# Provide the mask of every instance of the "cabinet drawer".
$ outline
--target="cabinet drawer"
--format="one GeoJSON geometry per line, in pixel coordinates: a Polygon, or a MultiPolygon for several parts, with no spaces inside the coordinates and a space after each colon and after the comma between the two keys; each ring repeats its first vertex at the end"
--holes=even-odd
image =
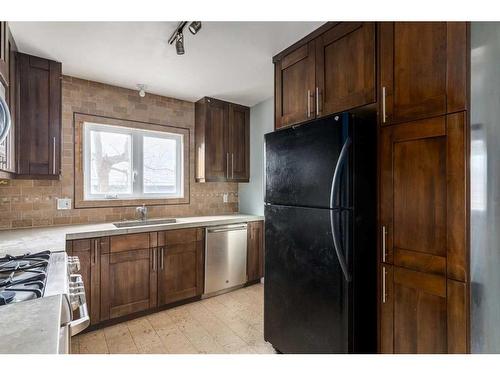
{"type": "Polygon", "coordinates": [[[82,251],[90,251],[91,247],[91,240],[89,239],[83,239],[79,240],[73,240],[72,243],[72,248],[73,252],[82,251]]]}
{"type": "Polygon", "coordinates": [[[188,229],[183,229],[166,231],[164,237],[164,244],[160,241],[159,245],[164,245],[168,246],[190,242],[198,241],[203,239],[203,228],[190,228],[188,229]]]}
{"type": "Polygon", "coordinates": [[[116,236],[111,237],[110,244],[110,250],[113,254],[113,252],[117,252],[133,250],[142,249],[146,249],[150,247],[150,237],[149,233],[137,233],[135,234],[131,234],[116,236]]]}

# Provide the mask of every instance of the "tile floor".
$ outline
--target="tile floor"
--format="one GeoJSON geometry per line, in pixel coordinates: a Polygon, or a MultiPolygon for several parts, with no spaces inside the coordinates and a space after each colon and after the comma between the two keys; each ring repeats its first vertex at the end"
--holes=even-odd
{"type": "Polygon", "coordinates": [[[261,353],[268,354],[275,353],[271,345],[263,340],[263,284],[258,284],[225,294],[174,308],[77,336],[72,339],[72,353],[88,354],[123,353],[168,353],[177,354],[210,353],[214,354],[241,353],[261,353]]]}

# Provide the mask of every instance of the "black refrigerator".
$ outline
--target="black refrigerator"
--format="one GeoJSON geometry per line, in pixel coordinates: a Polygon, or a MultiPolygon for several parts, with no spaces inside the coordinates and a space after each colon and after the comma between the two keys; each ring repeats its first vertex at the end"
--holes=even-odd
{"type": "Polygon", "coordinates": [[[264,336],[280,353],[376,353],[376,237],[375,233],[376,213],[376,120],[345,113],[298,126],[265,134],[265,229],[264,336]]]}

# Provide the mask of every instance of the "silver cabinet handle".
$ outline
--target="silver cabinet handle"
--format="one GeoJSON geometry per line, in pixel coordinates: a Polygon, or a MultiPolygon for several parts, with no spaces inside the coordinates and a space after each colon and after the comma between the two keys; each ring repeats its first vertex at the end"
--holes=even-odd
{"type": "Polygon", "coordinates": [[[161,247],[160,250],[160,269],[164,270],[164,247],[161,247]]]}
{"type": "Polygon", "coordinates": [[[307,118],[311,117],[310,116],[311,111],[309,110],[311,109],[310,100],[311,93],[309,89],[307,92],[307,118]]]}
{"type": "Polygon", "coordinates": [[[386,304],[386,271],[385,267],[382,267],[382,303],[386,304]]]}
{"type": "Polygon", "coordinates": [[[155,248],[153,248],[153,252],[152,267],[153,271],[156,271],[156,267],[157,253],[157,249],[155,248]]]}
{"type": "Polygon", "coordinates": [[[56,137],[53,137],[53,143],[52,141],[53,149],[53,174],[56,174],[56,137]]]}
{"type": "Polygon", "coordinates": [[[94,264],[98,263],[97,262],[97,258],[98,246],[98,241],[100,241],[96,239],[95,241],[94,239],[94,264]]]}
{"type": "Polygon", "coordinates": [[[227,179],[229,179],[229,152],[227,152],[226,157],[226,171],[227,179]]]}
{"type": "Polygon", "coordinates": [[[318,117],[320,113],[319,110],[319,87],[316,87],[316,114],[318,117]]]}
{"type": "Polygon", "coordinates": [[[382,88],[382,122],[385,123],[386,121],[386,88],[384,85],[382,88]]]}
{"type": "Polygon", "coordinates": [[[231,153],[231,179],[234,179],[234,153],[231,153]]]}
{"type": "Polygon", "coordinates": [[[387,232],[385,224],[383,227],[382,225],[382,260],[385,264],[386,260],[386,236],[387,232]]]}

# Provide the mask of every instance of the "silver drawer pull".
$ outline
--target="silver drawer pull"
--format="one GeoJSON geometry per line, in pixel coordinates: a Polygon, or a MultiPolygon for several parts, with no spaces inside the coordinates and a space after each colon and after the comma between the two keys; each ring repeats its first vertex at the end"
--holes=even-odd
{"type": "Polygon", "coordinates": [[[56,137],[53,137],[53,169],[53,174],[56,174],[56,137]]]}
{"type": "Polygon", "coordinates": [[[385,264],[386,260],[386,235],[387,233],[386,226],[382,226],[382,260],[385,264]]]}
{"type": "Polygon", "coordinates": [[[386,271],[385,267],[382,267],[382,303],[386,304],[386,271]]]}
{"type": "Polygon", "coordinates": [[[382,122],[385,123],[386,121],[386,86],[382,87],[382,122]]]}

